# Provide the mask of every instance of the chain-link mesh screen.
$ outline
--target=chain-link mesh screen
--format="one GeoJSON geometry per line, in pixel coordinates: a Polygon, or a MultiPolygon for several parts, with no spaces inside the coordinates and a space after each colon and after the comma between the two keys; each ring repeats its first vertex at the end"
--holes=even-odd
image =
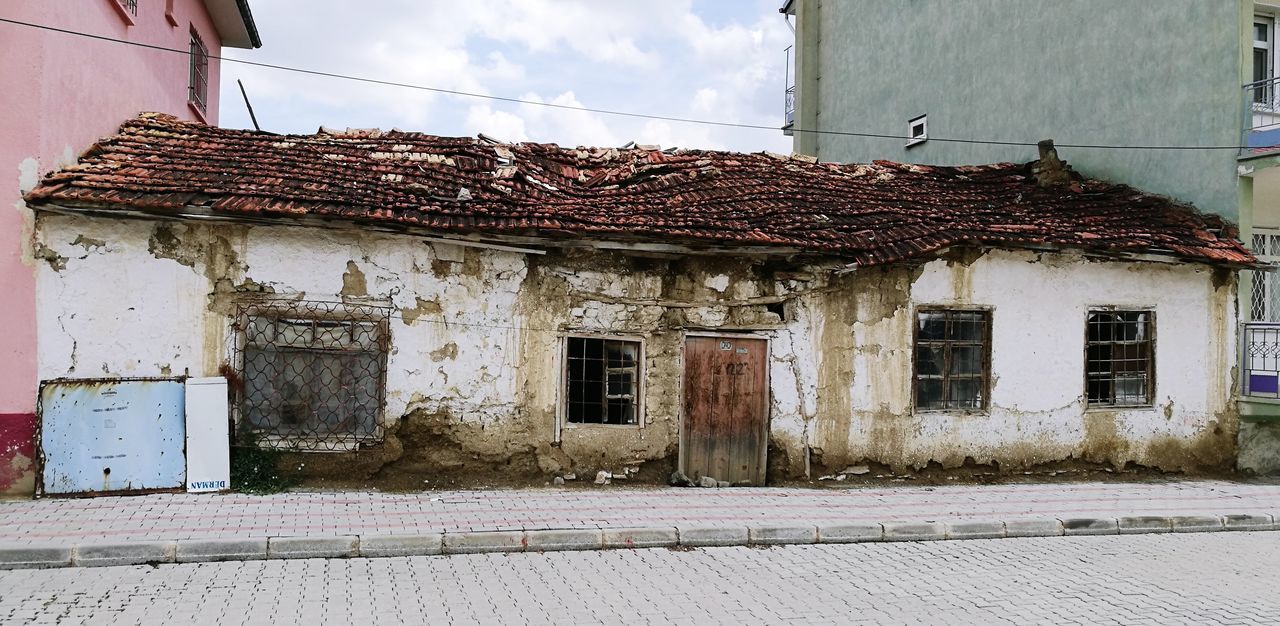
{"type": "Polygon", "coordinates": [[[239,435],[249,434],[258,446],[298,450],[352,450],[382,440],[381,415],[388,341],[387,310],[377,307],[316,302],[291,302],[242,308],[237,319],[239,435]]]}

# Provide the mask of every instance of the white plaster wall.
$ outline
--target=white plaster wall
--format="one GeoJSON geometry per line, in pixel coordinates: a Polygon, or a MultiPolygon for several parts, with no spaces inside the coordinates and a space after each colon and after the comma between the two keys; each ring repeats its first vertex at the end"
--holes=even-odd
{"type": "MultiPolygon", "coordinates": [[[[465,274],[461,263],[443,263],[447,276],[438,276],[432,271],[433,247],[413,237],[328,232],[310,228],[253,227],[230,239],[240,266],[233,272],[237,282],[252,281],[273,289],[277,295],[314,301],[364,303],[391,307],[392,349],[388,357],[385,415],[400,416],[413,407],[441,410],[453,409],[466,420],[494,419],[513,408],[515,376],[512,353],[517,336],[514,301],[525,272],[522,254],[473,249],[475,275],[465,274]],[[343,295],[343,276],[353,267],[363,275],[368,293],[343,295]],[[419,299],[440,304],[439,312],[419,315],[407,322],[402,310],[418,308],[419,299]],[[434,358],[431,353],[452,343],[458,347],[434,358]]],[[[65,268],[55,270],[51,261],[38,267],[39,369],[41,378],[109,376],[214,375],[225,359],[230,320],[226,315],[207,314],[213,289],[206,260],[197,257],[191,266],[153,255],[148,248],[156,222],[103,220],[60,216],[41,219],[40,241],[51,254],[62,258],[65,268]],[[75,244],[86,237],[102,241],[103,245],[75,244]]],[[[177,231],[192,248],[206,237],[204,233],[186,233],[177,231]]]]}
{"type": "Polygon", "coordinates": [[[911,410],[910,376],[895,375],[910,370],[910,352],[903,351],[890,358],[857,358],[852,398],[855,415],[849,441],[853,456],[894,459],[895,463],[922,467],[932,460],[958,466],[968,456],[980,463],[1027,464],[1071,458],[1113,462],[1168,463],[1153,446],[1172,439],[1187,442],[1218,429],[1234,432],[1235,420],[1230,398],[1236,353],[1232,334],[1236,323],[1232,284],[1215,289],[1211,269],[1199,265],[1087,261],[1077,256],[993,251],[969,265],[939,260],[928,263],[910,290],[911,311],[903,307],[893,317],[855,326],[858,342],[911,346],[914,309],[926,305],[982,306],[992,308],[992,381],[989,411],[968,414],[961,412],[919,412],[883,434],[885,414],[907,415],[911,410]],[[1114,410],[1086,409],[1084,381],[1085,325],[1088,309],[1110,307],[1155,310],[1156,364],[1155,407],[1114,410]]]}
{"type": "Polygon", "coordinates": [[[206,304],[207,280],[197,269],[171,261],[159,262],[147,252],[150,229],[135,222],[95,222],[90,226],[85,219],[57,218],[58,227],[39,231],[39,244],[62,259],[45,259],[37,264],[37,313],[38,369],[40,380],[63,377],[87,378],[113,376],[210,375],[202,370],[203,314],[206,304]],[[55,270],[54,264],[65,263],[65,268],[55,270]]]}
{"type": "Polygon", "coordinates": [[[1233,281],[1215,289],[1212,270],[1200,266],[1088,261],[1073,255],[991,252],[969,263],[938,260],[888,278],[838,285],[814,271],[815,280],[769,282],[695,267],[684,276],[665,276],[657,270],[621,274],[609,262],[543,263],[516,253],[429,244],[411,236],[309,228],[169,225],[182,241],[184,263],[150,250],[158,223],[42,215],[38,231],[39,370],[41,378],[102,376],[215,375],[226,357],[230,321],[216,283],[265,286],[281,297],[386,305],[392,310],[384,422],[421,410],[446,415],[514,445],[549,447],[556,417],[561,331],[602,331],[647,337],[645,427],[576,427],[563,432],[564,453],[608,449],[612,458],[661,458],[678,432],[681,379],[679,353],[681,330],[667,327],[664,315],[674,300],[688,328],[732,327],[733,308],[724,303],[769,293],[790,295],[787,323],[758,333],[771,339],[771,435],[786,452],[792,472],[802,465],[810,445],[831,465],[868,459],[900,467],[961,464],[966,458],[1015,466],[1072,458],[1114,463],[1171,464],[1169,442],[1191,445],[1220,429],[1235,435],[1230,382],[1235,363],[1233,281]],[[911,413],[912,323],[915,307],[926,305],[984,306],[993,308],[993,376],[990,411],[976,413],[911,413]],[[1156,310],[1156,407],[1115,411],[1085,410],[1083,378],[1086,310],[1104,305],[1156,310]],[[502,434],[502,424],[528,419],[537,426],[502,434]],[[849,379],[833,378],[833,367],[850,369],[849,379]],[[226,252],[215,254],[211,241],[223,241],[226,252]]]}

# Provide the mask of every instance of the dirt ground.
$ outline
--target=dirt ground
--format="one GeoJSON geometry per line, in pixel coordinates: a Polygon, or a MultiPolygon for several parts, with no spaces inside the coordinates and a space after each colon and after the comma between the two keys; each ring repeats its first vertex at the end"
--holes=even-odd
{"type": "MultiPolygon", "coordinates": [[[[912,473],[893,473],[885,466],[866,464],[866,474],[836,473],[813,476],[809,479],[770,479],[766,486],[795,488],[840,489],[859,487],[936,486],[955,484],[999,484],[1097,482],[1137,482],[1192,478],[1206,478],[1228,480],[1248,480],[1251,474],[1227,471],[1187,473],[1161,471],[1142,467],[1114,468],[1094,464],[1067,462],[1048,465],[1030,470],[1001,471],[987,466],[952,468],[930,467],[912,473]]],[[[298,478],[297,488],[332,490],[375,488],[387,492],[404,492],[469,489],[511,489],[554,486],[554,475],[534,476],[521,472],[504,472],[502,467],[483,472],[445,473],[428,478],[398,474],[371,481],[360,478],[298,478]]],[[[665,486],[674,464],[651,463],[640,468],[640,472],[625,478],[612,477],[609,485],[595,485],[595,475],[578,474],[564,481],[563,489],[651,488],[665,486]]]]}

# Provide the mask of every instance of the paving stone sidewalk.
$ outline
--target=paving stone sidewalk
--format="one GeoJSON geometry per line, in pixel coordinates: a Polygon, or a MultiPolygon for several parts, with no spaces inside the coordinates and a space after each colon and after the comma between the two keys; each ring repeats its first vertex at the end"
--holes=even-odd
{"type": "Polygon", "coordinates": [[[865,487],[838,489],[770,488],[699,489],[619,486],[407,493],[301,491],[267,496],[168,494],[142,496],[0,502],[0,551],[11,555],[9,567],[240,558],[422,554],[460,552],[584,549],[636,545],[723,545],[996,537],[1056,534],[1106,534],[1234,529],[1271,530],[1280,522],[1280,481],[1185,480],[1130,483],[1086,483],[865,487]],[[14,555],[19,548],[46,550],[24,564],[14,555]]]}

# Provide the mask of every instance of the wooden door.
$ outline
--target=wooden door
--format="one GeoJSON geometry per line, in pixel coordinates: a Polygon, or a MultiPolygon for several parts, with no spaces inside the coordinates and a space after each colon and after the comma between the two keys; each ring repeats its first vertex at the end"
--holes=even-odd
{"type": "Polygon", "coordinates": [[[764,485],[769,398],[767,369],[767,342],[763,339],[716,337],[688,337],[686,341],[684,355],[684,417],[681,455],[684,473],[695,481],[706,475],[735,484],[764,485]]]}

